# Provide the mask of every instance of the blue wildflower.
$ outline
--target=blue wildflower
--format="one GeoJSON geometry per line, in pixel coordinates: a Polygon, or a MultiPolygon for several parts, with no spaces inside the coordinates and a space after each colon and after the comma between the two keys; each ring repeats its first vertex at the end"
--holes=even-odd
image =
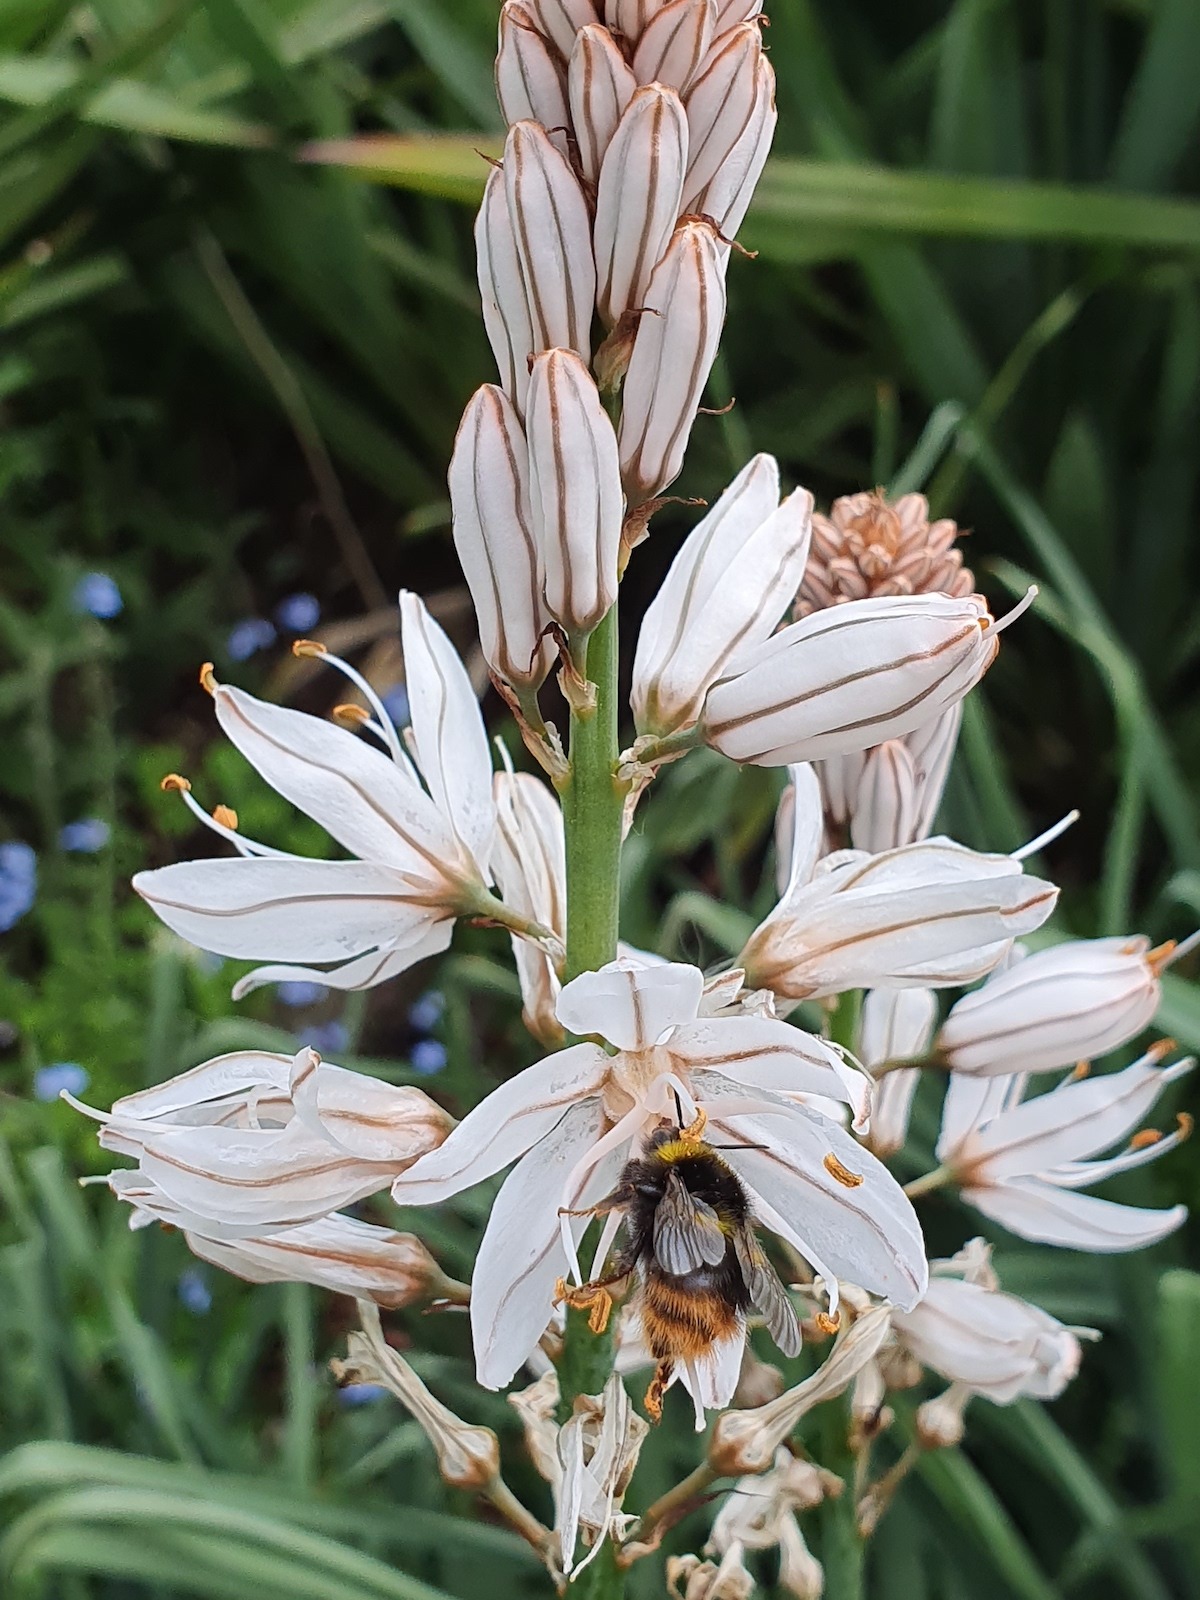
{"type": "Polygon", "coordinates": [[[283,630],[303,634],[309,632],[319,621],[321,613],[320,603],[313,594],[305,592],[299,592],[283,598],[275,608],[274,615],[276,623],[283,630]]]}
{"type": "Polygon", "coordinates": [[[437,1039],[422,1039],[413,1045],[410,1055],[412,1070],[420,1075],[432,1075],[442,1070],[446,1066],[447,1054],[445,1046],[437,1039]]]}
{"type": "Polygon", "coordinates": [[[13,840],[0,843],[0,932],[7,932],[30,910],[36,898],[37,882],[37,855],[27,843],[13,840]]]}
{"type": "Polygon", "coordinates": [[[234,625],[226,640],[227,655],[235,662],[245,661],[258,652],[268,648],[276,641],[276,631],[271,622],[262,618],[247,618],[234,625]]]}
{"type": "Polygon", "coordinates": [[[304,980],[286,980],[276,984],[276,995],[281,1004],[293,1008],[305,1007],[319,1002],[328,992],[327,986],[316,981],[304,980]]]}
{"type": "Polygon", "coordinates": [[[408,724],[410,720],[410,707],[408,694],[404,684],[396,684],[381,696],[383,706],[394,726],[401,727],[408,724]]]}
{"type": "Polygon", "coordinates": [[[58,1062],[43,1067],[34,1072],[33,1091],[36,1099],[45,1103],[56,1101],[64,1090],[75,1096],[81,1095],[88,1088],[89,1074],[83,1066],[74,1062],[58,1062]]]}
{"type": "Polygon", "coordinates": [[[187,1268],[179,1276],[177,1283],[177,1295],[182,1305],[193,1315],[198,1317],[207,1315],[212,1308],[212,1293],[202,1272],[196,1268],[187,1268]]]}
{"type": "Polygon", "coordinates": [[[111,620],[122,612],[124,603],[119,587],[109,574],[101,572],[91,572],[81,577],[75,585],[72,594],[72,604],[75,610],[103,620],[111,620]]]}
{"type": "Polygon", "coordinates": [[[79,853],[95,853],[103,849],[110,837],[109,824],[100,818],[88,817],[65,825],[60,831],[59,844],[64,851],[79,853]]]}
{"type": "Polygon", "coordinates": [[[298,1043],[302,1046],[308,1046],[322,1054],[336,1055],[344,1052],[350,1043],[347,1028],[339,1021],[333,1020],[323,1023],[313,1024],[301,1030],[297,1035],[298,1043]]]}
{"type": "Polygon", "coordinates": [[[440,991],[430,990],[419,997],[410,1008],[408,1016],[409,1025],[417,1033],[430,1033],[441,1019],[445,1009],[445,997],[440,991]]]}
{"type": "Polygon", "coordinates": [[[352,1383],[341,1386],[337,1391],[339,1403],[349,1409],[372,1403],[385,1396],[388,1391],[384,1386],[371,1383],[352,1383]]]}

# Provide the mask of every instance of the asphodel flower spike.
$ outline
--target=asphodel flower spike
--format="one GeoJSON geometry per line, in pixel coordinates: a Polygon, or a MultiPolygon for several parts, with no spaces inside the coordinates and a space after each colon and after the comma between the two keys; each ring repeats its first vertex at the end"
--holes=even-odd
{"type": "Polygon", "coordinates": [[[670,240],[680,212],[687,153],[688,122],[677,92],[659,83],[652,83],[634,93],[606,149],[599,174],[594,235],[597,281],[597,307],[604,322],[612,328],[626,312],[642,309],[652,275],[670,240]]]}
{"type": "Polygon", "coordinates": [[[1033,591],[997,624],[980,596],[959,600],[937,595],[915,595],[854,602],[812,614],[736,657],[708,694],[700,731],[708,742],[735,761],[761,765],[786,765],[860,750],[909,733],[954,706],[979,682],[997,654],[1000,633],[1028,607],[1037,591],[1033,591]]]}
{"type": "Polygon", "coordinates": [[[510,130],[505,145],[502,167],[509,214],[523,281],[532,340],[529,355],[557,348],[573,350],[586,362],[591,354],[590,332],[596,288],[590,221],[586,200],[571,167],[540,124],[529,120],[516,123],[510,130]]]}
{"type": "Polygon", "coordinates": [[[510,125],[523,120],[536,121],[549,130],[564,129],[569,123],[565,79],[558,53],[537,27],[533,17],[522,0],[506,0],[500,14],[495,76],[497,98],[506,122],[510,125]]]}
{"type": "Polygon", "coordinates": [[[633,73],[608,29],[591,23],[580,30],[571,53],[568,72],[568,91],[571,117],[584,176],[593,184],[598,180],[605,155],[622,117],[638,86],[633,73]]]}
{"type": "Polygon", "coordinates": [[[448,474],[455,546],[472,595],[483,653],[493,673],[517,690],[537,690],[550,668],[556,651],[546,632],[551,619],[543,594],[543,561],[530,503],[528,447],[520,418],[504,390],[489,383],[475,392],[460,425],[448,474]]]}

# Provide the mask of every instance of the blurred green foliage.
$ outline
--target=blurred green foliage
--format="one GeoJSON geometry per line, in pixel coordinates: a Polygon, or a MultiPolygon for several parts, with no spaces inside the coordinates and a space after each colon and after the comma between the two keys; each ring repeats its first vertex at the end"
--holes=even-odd
{"type": "MultiPolygon", "coordinates": [[[[469,210],[499,125],[489,82],[496,0],[90,0],[0,0],[0,833],[39,850],[37,903],[5,938],[0,1018],[0,1588],[49,1600],[175,1596],[389,1600],[545,1591],[524,1547],[438,1483],[419,1431],[385,1405],[341,1406],[326,1373],[351,1311],[299,1288],[251,1289],[191,1264],[181,1240],[154,1230],[133,1235],[107,1193],[79,1192],[70,1174],[102,1167],[80,1119],[31,1093],[39,1067],[83,1062],[97,1103],[248,1039],[285,1046],[299,1022],[265,994],[233,1009],[230,973],[182,953],[127,891],[129,874],[196,846],[191,820],[157,779],[183,768],[205,802],[233,804],[249,830],[315,854],[323,843],[213,740],[198,662],[324,711],[333,687],[287,675],[280,650],[232,667],[229,631],[303,588],[361,645],[380,642],[398,583],[441,594],[462,643],[470,642],[446,527],[445,467],[462,403],[490,368],[474,293],[469,210]],[[125,609],[103,622],[72,605],[78,579],[99,569],[117,580],[125,609]],[[83,816],[107,822],[110,842],[91,856],[63,852],[60,828],[83,816]]],[[[774,1],[769,42],[779,81],[780,139],[731,273],[730,323],[710,402],[735,409],[700,423],[681,491],[710,495],[753,448],[770,449],[823,499],[876,482],[927,489],[937,510],[975,529],[967,557],[997,602],[1035,578],[1043,596],[971,706],[944,820],[967,843],[1010,848],[1075,804],[1084,817],[1047,863],[1065,887],[1059,932],[1183,934],[1200,914],[1200,541],[1196,541],[1200,352],[1200,12],[1194,0],[774,1]]],[[[880,1528],[870,1590],[882,1600],[1200,1597],[1199,1280],[1184,1236],[1150,1257],[1094,1259],[1007,1244],[998,1257],[1006,1286],[1106,1335],[1053,1409],[973,1407],[966,1449],[933,1455],[880,1528]]],[[[624,931],[632,940],[701,962],[732,951],[771,896],[763,871],[776,779],[697,756],[669,772],[628,849],[624,931]]],[[[447,1064],[430,1085],[458,1110],[532,1055],[501,943],[470,932],[439,972],[447,1064]]],[[[462,1321],[401,1315],[395,1325],[439,1394],[504,1435],[517,1488],[538,1499],[508,1407],[469,1382],[462,1321]]],[[[417,976],[346,1010],[353,1064],[409,1081],[417,976]]],[[[450,1272],[466,1274],[489,1196],[476,1193],[419,1226],[450,1272]]],[[[629,575],[630,616],[652,591],[684,523],[665,512],[629,575]]],[[[692,1438],[660,1430],[638,1474],[647,1501],[692,1464],[692,1438]]],[[[1188,1149],[1142,1180],[1148,1199],[1199,1198],[1188,1149]]],[[[1200,997],[1173,976],[1160,1022],[1200,1046],[1200,997]]],[[[944,1201],[930,1208],[931,1245],[953,1247],[973,1223],[944,1201]]],[[[921,1101],[917,1137],[931,1141],[933,1108],[921,1101]]],[[[694,1522],[672,1536],[682,1550],[704,1537],[694,1522]]],[[[635,1592],[659,1592],[648,1563],[635,1592]]]]}

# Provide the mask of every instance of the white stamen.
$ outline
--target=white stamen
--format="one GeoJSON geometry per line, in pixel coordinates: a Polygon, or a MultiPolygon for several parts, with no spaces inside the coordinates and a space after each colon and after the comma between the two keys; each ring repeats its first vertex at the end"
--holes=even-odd
{"type": "Polygon", "coordinates": [[[249,839],[236,830],[220,822],[201,807],[188,789],[177,789],[178,793],[186,806],[206,827],[234,845],[241,856],[248,857],[265,857],[292,860],[300,859],[292,853],[276,849],[249,839]]]}
{"type": "Polygon", "coordinates": [[[375,720],[362,724],[382,740],[397,765],[407,769],[408,763],[401,749],[395,727],[376,692],[365,677],[347,661],[327,651],[308,657],[334,667],[352,682],[363,694],[375,715],[375,720]]]}
{"type": "Polygon", "coordinates": [[[1159,963],[1159,971],[1165,971],[1181,959],[1184,955],[1188,954],[1200,944],[1200,929],[1197,929],[1188,937],[1176,945],[1169,955],[1159,963]]]}
{"type": "Polygon", "coordinates": [[[998,634],[1007,628],[1031,607],[1039,592],[1037,585],[1030,585],[1024,596],[1011,611],[998,621],[993,623],[991,632],[998,634]]]}
{"type": "Polygon", "coordinates": [[[1022,861],[1033,855],[1067,831],[1079,818],[1081,814],[1078,809],[1071,809],[1062,819],[1029,842],[1011,853],[1011,860],[1022,861]]]}

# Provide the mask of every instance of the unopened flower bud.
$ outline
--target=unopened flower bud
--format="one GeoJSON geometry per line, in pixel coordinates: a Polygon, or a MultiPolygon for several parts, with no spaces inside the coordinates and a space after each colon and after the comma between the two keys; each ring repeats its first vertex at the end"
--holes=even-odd
{"type": "Polygon", "coordinates": [[[537,122],[549,131],[562,128],[569,123],[565,77],[560,57],[536,25],[532,16],[520,0],[507,0],[500,14],[498,51],[495,66],[495,82],[498,101],[506,122],[510,125],[525,119],[537,122]]]}
{"type": "Polygon", "coordinates": [[[515,687],[538,687],[549,669],[554,647],[544,634],[550,619],[542,595],[541,561],[530,502],[528,455],[525,435],[515,407],[500,387],[485,384],[471,398],[459,428],[449,471],[454,540],[477,614],[481,648],[489,665],[498,676],[515,687]]]}
{"type": "Polygon", "coordinates": [[[917,1433],[921,1443],[927,1449],[950,1448],[961,1443],[964,1433],[964,1410],[971,1397],[969,1390],[959,1384],[953,1384],[942,1394],[922,1404],[917,1410],[916,1419],[917,1433]]]}
{"type": "Polygon", "coordinates": [[[754,457],[686,539],[645,616],[636,651],[631,699],[638,733],[666,734],[697,721],[708,689],[737,651],[767,639],[788,604],[789,589],[805,566],[813,498],[800,488],[780,504],[778,467],[770,455],[754,457]]]}
{"type": "Polygon", "coordinates": [[[633,95],[609,144],[600,169],[594,235],[597,282],[597,309],[608,327],[616,324],[624,312],[641,308],[653,272],[665,250],[679,215],[687,153],[687,120],[677,92],[653,82],[633,95]]]}
{"type": "Polygon", "coordinates": [[[754,99],[744,129],[702,190],[696,191],[688,203],[695,212],[710,217],[726,240],[735,237],[747,212],[770,151],[777,121],[774,71],[764,55],[755,64],[754,99]]]}
{"type": "Polygon", "coordinates": [[[821,1600],[825,1587],[823,1566],[810,1551],[795,1517],[791,1515],[781,1525],[779,1545],[780,1552],[779,1589],[799,1600],[821,1600]]]}
{"type": "Polygon", "coordinates": [[[943,593],[959,599],[971,595],[975,582],[955,544],[960,530],[952,519],[929,520],[927,498],[918,494],[903,495],[892,503],[878,490],[845,496],[835,501],[828,515],[815,515],[812,555],[796,600],[795,615],[798,619],[816,610],[851,600],[920,593],[943,593]]]}
{"type": "Polygon", "coordinates": [[[497,166],[489,175],[475,226],[478,280],[485,328],[499,371],[501,385],[522,413],[529,380],[528,364],[534,341],[515,236],[509,212],[503,173],[497,166]]]}
{"type": "Polygon", "coordinates": [[[632,63],[634,74],[640,84],[656,82],[686,91],[709,50],[713,39],[715,20],[715,0],[666,0],[651,16],[638,42],[632,63]]]}
{"type": "Polygon", "coordinates": [[[761,14],[763,7],[763,0],[717,0],[717,30],[719,34],[761,14]]]}
{"type": "Polygon", "coordinates": [[[988,1076],[1023,1071],[1048,1071],[1104,1056],[1140,1033],[1151,1022],[1161,998],[1160,980],[1145,937],[1069,941],[1027,956],[954,1004],[936,1040],[937,1053],[956,1072],[988,1076]]]}
{"type": "Polygon", "coordinates": [[[583,28],[600,20],[597,7],[592,0],[522,0],[540,31],[549,39],[561,56],[564,63],[569,59],[577,33],[583,28]]]}
{"type": "Polygon", "coordinates": [[[447,1484],[464,1489],[483,1489],[495,1480],[499,1471],[499,1449],[496,1436],[490,1429],[466,1424],[432,1395],[419,1377],[395,1350],[388,1345],[380,1323],[378,1309],[372,1302],[358,1302],[363,1331],[350,1334],[347,1361],[333,1363],[339,1381],[383,1384],[405,1405],[431,1441],[437,1458],[439,1473],[447,1484]]]}
{"type": "Polygon", "coordinates": [[[914,838],[917,803],[917,777],[912,757],[903,739],[891,739],[871,749],[864,764],[851,823],[851,842],[854,848],[874,854],[912,842],[914,838]]]}
{"type": "Polygon", "coordinates": [[[593,183],[598,179],[604,155],[626,108],[637,87],[637,81],[610,32],[602,26],[591,25],[581,30],[576,39],[568,68],[568,95],[572,122],[584,175],[593,183]]]}
{"type": "Polygon", "coordinates": [[[871,746],[904,734],[961,700],[980,680],[997,654],[999,632],[1023,610],[1028,600],[996,625],[980,596],[959,600],[935,594],[859,601],[816,613],[777,632],[761,645],[738,655],[732,668],[709,691],[703,719],[705,739],[735,761],[770,766],[801,762],[871,746]]]}
{"type": "Polygon", "coordinates": [[[724,275],[726,252],[712,226],[707,221],[688,219],[676,229],[667,250],[651,278],[624,385],[620,437],[621,466],[630,506],[638,506],[663,491],[679,474],[691,429],[717,348],[726,308],[724,275]]]}
{"type": "Polygon", "coordinates": [[[750,21],[728,31],[717,40],[685,98],[689,130],[688,166],[684,189],[684,210],[697,211],[695,202],[722,167],[751,122],[758,96],[757,68],[763,51],[759,24],[750,21]]]}
{"type": "Polygon", "coordinates": [[[586,360],[590,358],[590,328],[596,292],[589,211],[577,178],[545,130],[538,122],[524,121],[513,125],[506,141],[503,164],[505,189],[532,332],[531,354],[555,348],[574,350],[586,360]]]}
{"type": "Polygon", "coordinates": [[[776,1398],[782,1393],[784,1386],[783,1374],[778,1368],[762,1360],[754,1351],[748,1341],[743,1354],[742,1366],[732,1403],[733,1408],[746,1409],[762,1405],[776,1398]]]}
{"type": "Polygon", "coordinates": [[[749,1600],[755,1589],[754,1579],[745,1566],[740,1549],[736,1545],[731,1547],[718,1565],[692,1554],[669,1557],[666,1564],[667,1592],[677,1600],[749,1600]]]}
{"type": "Polygon", "coordinates": [[[709,1444],[709,1462],[723,1476],[739,1476],[765,1471],[773,1461],[776,1449],[810,1410],[844,1391],[862,1367],[875,1356],[888,1333],[891,1313],[890,1306],[876,1306],[862,1313],[838,1339],[826,1360],[816,1373],[778,1398],[751,1411],[726,1411],[716,1421],[709,1444]]]}
{"type": "Polygon", "coordinates": [[[635,46],[650,19],[660,4],[660,0],[603,0],[604,20],[608,28],[622,37],[630,47],[635,46]]]}
{"type": "MultiPolygon", "coordinates": [[[[922,1057],[928,1050],[937,1016],[937,1003],[933,991],[924,988],[870,990],[863,999],[856,1050],[862,1063],[870,1070],[892,1062],[922,1057]]],[[[877,1081],[872,1095],[871,1126],[865,1143],[881,1159],[901,1148],[907,1137],[911,1105],[920,1077],[919,1067],[892,1068],[877,1081]]]]}
{"type": "Polygon", "coordinates": [[[527,406],[527,423],[533,515],[545,573],[545,600],[550,613],[572,637],[586,636],[614,604],[617,591],[617,561],[623,509],[615,433],[584,362],[570,350],[554,349],[539,357],[533,364],[527,406]]]}

